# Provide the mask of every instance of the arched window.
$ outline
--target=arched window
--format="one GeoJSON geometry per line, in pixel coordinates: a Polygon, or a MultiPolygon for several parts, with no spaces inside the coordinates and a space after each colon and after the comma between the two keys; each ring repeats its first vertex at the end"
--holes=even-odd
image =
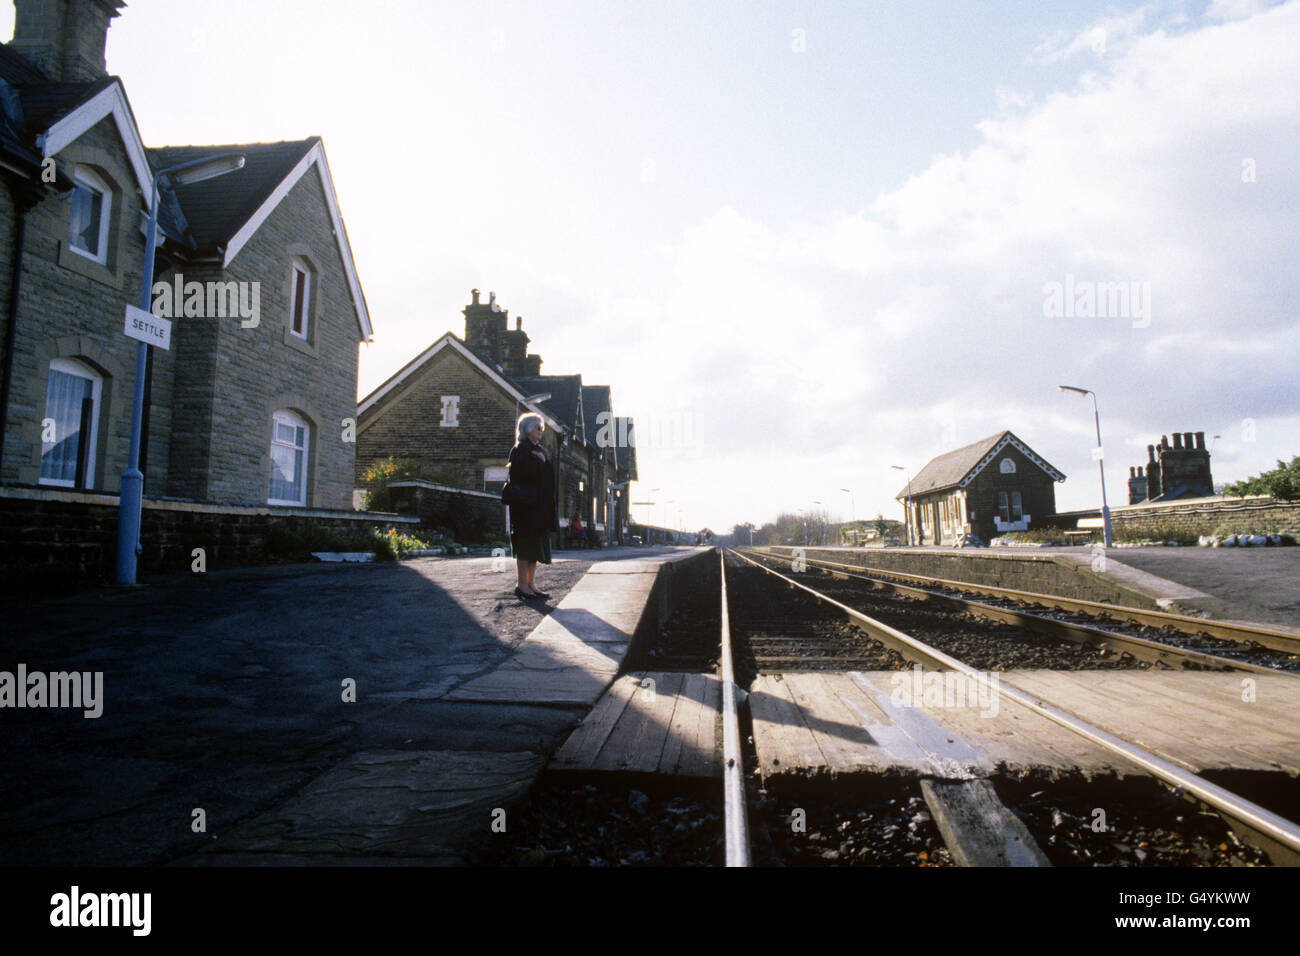
{"type": "Polygon", "coordinates": [[[1008,457],[1009,458],[1004,458],[1000,461],[999,470],[1001,474],[1012,474],[1016,473],[1016,465],[1014,460],[1008,457]]]}
{"type": "Polygon", "coordinates": [[[74,171],[74,188],[72,193],[68,240],[69,247],[74,251],[102,264],[107,262],[109,225],[111,208],[112,191],[104,180],[87,168],[82,167],[74,171]]]}
{"type": "Polygon", "coordinates": [[[293,505],[306,505],[306,470],[307,466],[310,428],[306,421],[294,412],[287,410],[278,410],[273,415],[272,439],[270,453],[270,478],[268,504],[293,505]]]}
{"type": "Polygon", "coordinates": [[[42,443],[40,483],[65,487],[89,488],[93,486],[98,414],[100,407],[102,378],[87,365],[74,359],[57,358],[50,361],[44,416],[41,423],[42,443]]]}

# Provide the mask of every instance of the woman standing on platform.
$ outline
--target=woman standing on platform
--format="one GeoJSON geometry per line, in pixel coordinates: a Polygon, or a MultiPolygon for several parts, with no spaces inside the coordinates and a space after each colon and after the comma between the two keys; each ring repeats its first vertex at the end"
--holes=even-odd
{"type": "Polygon", "coordinates": [[[540,442],[545,428],[542,417],[534,413],[527,413],[519,417],[517,425],[517,442],[509,453],[508,480],[518,502],[509,506],[512,549],[517,560],[518,585],[514,593],[522,599],[548,599],[550,595],[537,589],[534,578],[538,562],[552,564],[550,532],[558,530],[554,499],[555,480],[554,471],[540,442]]]}

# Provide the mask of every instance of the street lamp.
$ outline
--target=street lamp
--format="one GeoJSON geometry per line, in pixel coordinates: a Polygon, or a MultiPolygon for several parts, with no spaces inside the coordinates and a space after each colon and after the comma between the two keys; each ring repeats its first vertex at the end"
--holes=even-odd
{"type": "MultiPolygon", "coordinates": [[[[826,546],[826,528],[825,517],[824,512],[822,517],[823,529],[823,546],[826,546]]],[[[812,504],[816,505],[821,506],[822,502],[818,500],[813,500],[812,504]]]]}
{"type": "MultiPolygon", "coordinates": [[[[149,345],[141,340],[137,348],[131,427],[127,465],[122,475],[119,496],[119,519],[117,541],[116,580],[117,584],[132,585],[136,582],[142,507],[143,475],[139,468],[139,453],[141,442],[145,380],[149,345]]],[[[224,153],[174,165],[156,172],[151,180],[144,260],[142,268],[141,310],[151,313],[152,293],[157,226],[159,184],[165,179],[170,186],[179,186],[208,180],[242,168],[246,162],[243,153],[224,153]]]]}
{"type": "MultiPolygon", "coordinates": [[[[541,393],[535,395],[525,396],[522,400],[525,405],[530,405],[540,401],[544,401],[552,397],[552,393],[541,393]]],[[[519,414],[520,399],[516,398],[515,403],[515,421],[517,426],[519,414]]]]}
{"type": "Polygon", "coordinates": [[[910,501],[911,481],[910,473],[904,466],[890,465],[891,469],[904,471],[907,476],[907,483],[905,495],[905,530],[908,545],[913,545],[912,533],[910,501]]]}
{"type": "Polygon", "coordinates": [[[1103,504],[1102,509],[1104,540],[1105,547],[1110,548],[1113,543],[1110,515],[1106,495],[1103,453],[1096,396],[1091,390],[1065,385],[1057,385],[1060,390],[1073,392],[1086,395],[1091,395],[1094,403],[1094,409],[1097,443],[1095,454],[1098,460],[1103,504]]]}
{"type": "Polygon", "coordinates": [[[853,544],[857,545],[856,511],[854,494],[851,489],[841,488],[839,490],[845,493],[849,493],[851,498],[851,508],[853,529],[853,544]]]}

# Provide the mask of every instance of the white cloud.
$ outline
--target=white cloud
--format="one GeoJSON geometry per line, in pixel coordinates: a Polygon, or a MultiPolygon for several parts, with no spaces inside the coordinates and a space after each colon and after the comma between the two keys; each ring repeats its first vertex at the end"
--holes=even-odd
{"type": "MultiPolygon", "coordinates": [[[[1108,37],[1105,69],[1017,114],[1004,113],[979,125],[982,142],[971,151],[945,156],[862,210],[780,225],[756,221],[739,208],[722,208],[688,231],[676,248],[675,286],[667,295],[665,340],[692,343],[681,367],[708,373],[703,378],[682,374],[678,392],[707,415],[727,466],[714,473],[682,471],[673,483],[690,486],[716,527],[798,506],[800,496],[836,501],[838,487],[855,486],[860,514],[884,505],[899,485],[887,464],[918,466],[933,455],[1009,427],[1074,478],[1057,492],[1060,507],[1084,507],[1096,496],[1091,403],[1057,393],[1055,384],[1072,381],[1097,390],[1109,443],[1109,491],[1114,501],[1123,497],[1127,465],[1143,463],[1142,436],[1175,429],[1213,432],[1247,416],[1268,422],[1270,444],[1222,465],[1254,472],[1300,447],[1300,405],[1290,371],[1300,364],[1293,184],[1300,179],[1300,57],[1300,2],[1246,19],[1176,34],[1140,33],[1148,7],[1101,21],[1108,37]],[[1151,289],[1151,318],[1047,318],[1043,312],[1044,285],[1069,275],[1081,282],[1140,282],[1151,289]],[[1255,160],[1258,180],[1243,183],[1242,161],[1255,160]]],[[[1044,57],[1078,52],[1078,36],[1044,57]]]]}

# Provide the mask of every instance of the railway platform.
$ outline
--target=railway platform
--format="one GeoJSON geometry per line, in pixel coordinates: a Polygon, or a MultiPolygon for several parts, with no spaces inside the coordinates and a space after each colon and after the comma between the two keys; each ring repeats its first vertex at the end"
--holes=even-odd
{"type": "Polygon", "coordinates": [[[516,599],[513,561],[494,566],[490,558],[425,558],[392,565],[295,565],[156,579],[135,590],[99,589],[8,608],[7,652],[30,671],[102,671],[103,715],[91,721],[79,711],[6,710],[4,749],[7,799],[0,809],[0,858],[13,865],[419,865],[461,863],[465,847],[488,831],[497,808],[509,811],[612,679],[631,641],[672,611],[672,569],[711,548],[637,547],[556,555],[555,564],[538,569],[538,584],[554,595],[546,604],[516,599]]]}

